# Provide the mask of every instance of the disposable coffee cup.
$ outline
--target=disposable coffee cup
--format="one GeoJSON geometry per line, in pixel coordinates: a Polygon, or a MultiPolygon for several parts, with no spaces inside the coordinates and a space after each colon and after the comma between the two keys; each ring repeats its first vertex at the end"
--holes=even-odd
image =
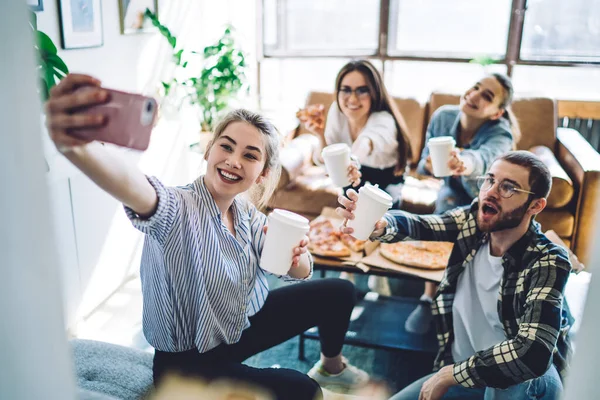
{"type": "Polygon", "coordinates": [[[268,228],[259,266],[263,269],[277,275],[284,275],[288,273],[292,263],[293,253],[293,249],[298,246],[300,242],[309,230],[309,220],[299,215],[285,210],[276,209],[268,216],[268,228]]]}
{"type": "Polygon", "coordinates": [[[444,136],[440,137],[436,137],[429,139],[428,143],[427,143],[431,157],[433,173],[435,177],[446,177],[452,175],[452,171],[448,166],[452,151],[455,147],[455,139],[450,136],[444,136]]]}
{"type": "Polygon", "coordinates": [[[393,201],[391,196],[386,192],[376,186],[371,185],[367,184],[359,189],[359,193],[355,211],[354,212],[355,218],[348,221],[347,226],[351,227],[355,230],[352,234],[356,239],[363,240],[368,240],[375,228],[376,224],[392,206],[393,201]]]}
{"type": "Polygon", "coordinates": [[[345,187],[350,185],[350,182],[348,178],[348,168],[351,163],[350,152],[350,148],[347,144],[341,143],[330,145],[323,149],[321,154],[325,164],[328,173],[334,185],[338,187],[345,187]]]}

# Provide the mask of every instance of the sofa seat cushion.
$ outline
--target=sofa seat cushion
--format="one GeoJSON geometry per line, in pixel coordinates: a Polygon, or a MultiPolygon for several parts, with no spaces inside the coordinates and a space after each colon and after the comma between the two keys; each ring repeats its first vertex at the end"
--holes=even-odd
{"type": "Polygon", "coordinates": [[[562,240],[571,238],[574,228],[575,218],[573,214],[566,210],[546,209],[535,218],[541,224],[544,231],[553,230],[562,240]]]}
{"type": "Polygon", "coordinates": [[[562,167],[552,151],[548,147],[542,146],[536,146],[530,149],[530,151],[539,157],[549,169],[552,176],[552,188],[547,200],[547,208],[554,209],[561,208],[569,204],[573,197],[574,193],[574,188],[572,180],[562,167]]]}
{"type": "Polygon", "coordinates": [[[144,396],[152,388],[153,382],[152,366],[153,362],[153,355],[140,350],[112,344],[89,340],[74,339],[70,342],[74,360],[75,370],[79,388],[84,390],[111,396],[120,399],[138,399],[144,396]]]}

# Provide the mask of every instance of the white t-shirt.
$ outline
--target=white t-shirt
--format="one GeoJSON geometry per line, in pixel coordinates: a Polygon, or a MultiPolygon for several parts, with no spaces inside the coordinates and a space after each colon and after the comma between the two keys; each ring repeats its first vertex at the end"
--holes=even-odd
{"type": "MultiPolygon", "coordinates": [[[[361,164],[369,167],[382,169],[392,167],[396,165],[398,144],[397,139],[397,130],[394,118],[391,114],[385,111],[374,112],[370,115],[366,124],[358,135],[357,142],[362,139],[367,138],[371,140],[373,144],[373,152],[363,159],[359,160],[361,164]]],[[[345,143],[352,147],[354,143],[351,136],[347,117],[340,111],[335,101],[329,108],[325,130],[325,140],[327,144],[345,143]]]]}
{"type": "Polygon", "coordinates": [[[497,309],[498,299],[500,295],[499,288],[503,272],[502,257],[497,257],[490,255],[489,242],[480,247],[472,261],[458,278],[456,292],[452,308],[454,332],[454,340],[452,344],[452,354],[455,362],[463,361],[477,352],[491,347],[506,339],[497,309]]]}

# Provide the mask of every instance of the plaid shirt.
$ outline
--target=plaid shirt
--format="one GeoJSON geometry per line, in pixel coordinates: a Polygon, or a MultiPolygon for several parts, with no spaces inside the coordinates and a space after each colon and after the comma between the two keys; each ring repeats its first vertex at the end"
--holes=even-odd
{"type": "Polygon", "coordinates": [[[500,292],[497,307],[500,320],[503,326],[506,339],[490,348],[479,351],[466,360],[454,363],[450,346],[454,340],[452,307],[457,285],[458,277],[473,259],[480,246],[489,240],[489,235],[479,230],[476,224],[478,205],[477,198],[470,206],[453,209],[441,215],[420,216],[396,210],[388,212],[385,217],[388,223],[385,234],[378,239],[383,242],[397,242],[408,238],[431,241],[446,241],[455,243],[447,267],[432,305],[432,309],[436,324],[439,349],[434,365],[435,370],[452,363],[455,381],[465,387],[484,387],[505,388],[543,375],[553,362],[563,379],[571,351],[568,334],[572,320],[562,296],[571,268],[566,251],[553,243],[541,233],[539,223],[532,221],[527,233],[514,244],[502,257],[504,272],[500,284],[500,292]]]}

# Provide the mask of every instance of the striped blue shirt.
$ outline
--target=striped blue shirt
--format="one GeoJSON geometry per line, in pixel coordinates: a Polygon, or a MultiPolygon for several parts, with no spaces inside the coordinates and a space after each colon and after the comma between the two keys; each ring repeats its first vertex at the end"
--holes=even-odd
{"type": "MultiPolygon", "coordinates": [[[[147,178],[158,194],[158,205],[155,214],[147,219],[142,219],[132,210],[125,206],[125,211],[135,227],[146,235],[140,268],[143,298],[143,331],[148,342],[156,349],[167,352],[178,352],[197,348],[200,353],[205,352],[223,343],[229,344],[238,342],[243,330],[250,326],[249,317],[257,313],[263,305],[268,295],[269,289],[265,273],[258,265],[265,238],[263,228],[267,221],[266,216],[260,212],[247,200],[239,195],[233,201],[235,236],[231,234],[222,220],[220,211],[204,183],[204,177],[200,176],[195,182],[183,187],[166,187],[155,177],[147,178]]],[[[285,280],[298,280],[288,276],[283,276],[285,280]]]]}

